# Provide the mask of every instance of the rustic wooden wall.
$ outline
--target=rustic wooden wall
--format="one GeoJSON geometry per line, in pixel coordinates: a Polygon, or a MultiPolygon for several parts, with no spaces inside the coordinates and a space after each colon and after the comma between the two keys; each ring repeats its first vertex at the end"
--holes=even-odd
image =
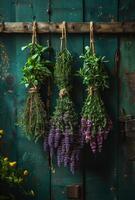
{"type": "MultiPolygon", "coordinates": [[[[6,131],[4,152],[12,158],[17,160],[20,166],[27,167],[30,171],[30,184],[37,192],[37,196],[36,200],[68,200],[66,189],[67,185],[82,184],[84,192],[83,199],[88,200],[127,200],[135,198],[134,186],[135,182],[135,169],[134,162],[130,162],[126,163],[127,158],[124,153],[125,146],[120,142],[118,121],[120,109],[125,109],[126,113],[134,115],[135,104],[134,87],[135,65],[135,55],[134,57],[135,45],[134,36],[126,35],[127,36],[109,35],[96,35],[96,50],[98,54],[105,55],[109,62],[106,67],[110,75],[110,89],[105,92],[104,98],[108,111],[112,118],[114,123],[114,128],[106,144],[102,153],[96,157],[92,156],[86,146],[83,152],[82,164],[79,171],[73,175],[65,168],[58,168],[54,165],[56,169],[56,173],[51,173],[48,166],[48,160],[47,156],[44,152],[41,144],[36,145],[28,141],[16,125],[18,115],[24,103],[26,92],[24,86],[19,84],[22,76],[21,69],[25,62],[27,56],[26,52],[21,52],[21,47],[31,40],[30,34],[14,34],[8,35],[0,33],[0,43],[4,44],[7,49],[9,57],[9,63],[8,76],[4,79],[0,79],[0,127],[6,131]]],[[[98,22],[127,21],[135,21],[135,15],[134,11],[135,5],[134,0],[80,0],[75,1],[59,0],[5,0],[0,0],[0,21],[18,22],[21,21],[23,22],[32,21],[34,15],[38,21],[45,22],[60,22],[64,21],[77,22],[87,22],[91,21],[98,22]]],[[[74,70],[80,69],[81,63],[78,56],[83,52],[84,46],[89,44],[89,34],[68,34],[68,46],[74,57],[74,70]]],[[[84,96],[84,91],[77,77],[74,81],[74,98],[77,110],[79,113],[84,96]]],[[[59,40],[60,34],[43,34],[39,36],[39,40],[44,44],[49,39],[55,51],[59,50],[60,41],[59,40]]],[[[52,111],[55,104],[56,94],[55,88],[52,97],[52,111]]]]}

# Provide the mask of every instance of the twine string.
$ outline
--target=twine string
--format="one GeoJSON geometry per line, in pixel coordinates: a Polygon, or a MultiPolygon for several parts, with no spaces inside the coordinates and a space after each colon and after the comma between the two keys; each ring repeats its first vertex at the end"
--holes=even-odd
{"type": "Polygon", "coordinates": [[[36,21],[33,22],[32,31],[32,44],[38,43],[37,42],[37,25],[36,21]]]}
{"type": "Polygon", "coordinates": [[[66,23],[67,22],[63,21],[62,26],[62,34],[60,39],[61,39],[60,51],[61,50],[62,50],[67,47],[67,34],[66,27],[66,23]]]}
{"type": "Polygon", "coordinates": [[[88,91],[88,95],[92,96],[94,93],[95,92],[97,91],[97,88],[93,86],[89,86],[87,90],[88,91]]]}
{"type": "Polygon", "coordinates": [[[94,38],[94,27],[93,22],[90,22],[89,26],[90,24],[89,29],[90,27],[90,48],[92,51],[93,55],[95,55],[95,51],[94,38]]]}
{"type": "Polygon", "coordinates": [[[38,92],[37,91],[37,87],[31,87],[29,90],[29,92],[30,94],[38,92]]]}
{"type": "Polygon", "coordinates": [[[62,88],[59,93],[59,95],[61,98],[65,96],[66,95],[68,95],[68,90],[67,92],[66,88],[62,88]]]}

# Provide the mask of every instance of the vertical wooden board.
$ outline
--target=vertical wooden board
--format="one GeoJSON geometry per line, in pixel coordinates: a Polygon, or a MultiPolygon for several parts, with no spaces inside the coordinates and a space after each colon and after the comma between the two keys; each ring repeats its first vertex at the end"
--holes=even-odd
{"type": "MultiPolygon", "coordinates": [[[[3,149],[3,153],[10,157],[11,159],[15,159],[17,158],[16,154],[16,150],[15,146],[16,142],[16,128],[15,124],[16,116],[16,105],[15,107],[16,101],[16,91],[15,86],[16,88],[16,83],[14,71],[15,59],[15,46],[12,39],[10,37],[6,36],[6,38],[2,33],[0,36],[0,44],[3,46],[7,53],[7,57],[6,61],[8,58],[9,65],[5,66],[7,65],[2,64],[2,59],[0,54],[0,62],[1,68],[0,70],[2,78],[0,80],[0,128],[3,128],[5,132],[3,149]],[[7,72],[5,75],[5,70],[7,70],[7,72]]],[[[0,8],[0,21],[10,21],[10,17],[14,22],[14,16],[13,14],[14,8],[11,3],[11,2],[7,0],[7,2],[3,1],[1,1],[0,8]]],[[[2,52],[4,48],[0,47],[0,52],[2,52]]]]}
{"type": "MultiPolygon", "coordinates": [[[[82,179],[83,179],[82,175],[82,171],[77,171],[73,176],[69,170],[63,167],[59,168],[57,166],[55,162],[54,166],[56,171],[55,174],[52,174],[52,199],[57,200],[59,200],[68,199],[66,190],[68,185],[81,184],[82,186],[83,182],[82,179]]],[[[52,15],[51,16],[51,20],[52,22],[73,21],[83,21],[83,1],[81,0],[74,2],[64,0],[60,1],[56,0],[52,0],[51,3],[51,11],[52,15]]],[[[68,48],[71,52],[74,57],[73,66],[74,71],[78,70],[80,66],[79,55],[82,53],[83,49],[83,36],[81,35],[72,35],[68,34],[67,37],[68,48]]],[[[73,96],[76,107],[77,112],[79,113],[82,101],[82,91],[81,84],[78,79],[79,78],[74,78],[73,83],[73,96]]],[[[53,33],[51,41],[52,45],[54,48],[55,52],[59,52],[60,42],[60,35],[54,35],[53,33]]],[[[56,99],[58,94],[56,90],[54,88],[55,92],[52,98],[52,104],[53,110],[56,103],[56,99]]]]}
{"type": "Polygon", "coordinates": [[[0,21],[14,21],[15,17],[14,1],[8,0],[4,1],[6,0],[1,0],[0,3],[0,21]]]}
{"type": "Polygon", "coordinates": [[[95,22],[99,22],[97,21],[101,22],[106,21],[104,22],[111,21],[109,22],[113,21],[117,21],[117,0],[112,0],[111,2],[107,0],[84,0],[85,4],[85,17],[86,21],[91,21],[93,20],[95,22]]]}
{"type": "MultiPolygon", "coordinates": [[[[2,98],[2,111],[0,115],[1,119],[0,123],[2,123],[1,127],[5,128],[8,133],[8,137],[4,139],[8,146],[9,144],[9,148],[7,148],[8,154],[12,154],[12,157],[18,161],[19,167],[23,167],[28,169],[30,174],[29,187],[34,189],[37,195],[36,199],[40,200],[44,199],[49,200],[50,198],[50,176],[49,172],[47,155],[43,151],[43,144],[39,144],[35,145],[33,142],[29,142],[24,135],[24,133],[16,126],[17,118],[19,119],[20,111],[23,107],[26,97],[26,89],[20,83],[22,76],[21,70],[27,58],[28,52],[22,52],[21,47],[25,45],[31,41],[31,35],[22,34],[18,35],[3,35],[1,40],[7,47],[9,53],[10,61],[10,70],[9,68],[10,73],[8,79],[0,83],[2,88],[0,97],[2,98]]],[[[15,16],[14,21],[32,21],[33,15],[31,9],[32,9],[29,5],[30,2],[35,10],[34,16],[35,14],[38,21],[48,20],[48,15],[42,11],[47,8],[48,2],[38,1],[38,5],[36,1],[25,1],[17,0],[19,1],[11,1],[13,8],[11,8],[11,4],[5,4],[8,2],[3,1],[1,9],[5,15],[7,8],[10,14],[5,18],[7,21],[11,21],[11,16],[15,16]],[[11,11],[14,10],[14,13],[11,11]]],[[[45,36],[44,41],[49,37],[45,36]]]]}
{"type": "Polygon", "coordinates": [[[23,0],[16,0],[18,1],[14,1],[14,2],[16,9],[16,21],[33,21],[33,17],[35,16],[37,21],[48,21],[48,15],[47,10],[48,6],[48,2],[47,0],[45,1],[39,0],[38,2],[35,0],[27,0],[29,1],[23,0]]]}
{"type": "MultiPolygon", "coordinates": [[[[3,150],[4,155],[10,156],[8,157],[11,159],[17,159],[17,154],[15,144],[16,146],[16,124],[15,126],[16,118],[16,80],[14,71],[15,61],[15,46],[11,38],[2,36],[0,36],[0,43],[5,46],[7,53],[7,55],[9,60],[9,64],[7,73],[6,77],[3,71],[2,75],[2,79],[0,81],[0,128],[4,129],[5,133],[4,139],[3,150]]],[[[6,66],[3,66],[3,68],[6,68],[6,66]]],[[[0,52],[2,50],[1,48],[0,52]]]]}
{"type": "Polygon", "coordinates": [[[134,11],[135,5],[135,1],[133,0],[119,0],[119,17],[121,21],[134,21],[135,19],[135,15],[134,11]]]}
{"type": "MultiPolygon", "coordinates": [[[[85,165],[86,189],[86,199],[99,200],[109,200],[117,198],[118,195],[116,191],[115,192],[111,191],[115,187],[117,187],[117,173],[116,175],[117,169],[117,146],[116,146],[118,131],[117,127],[118,109],[117,101],[118,97],[117,84],[117,72],[115,64],[115,55],[117,48],[117,38],[105,35],[100,36],[96,36],[95,39],[96,51],[97,55],[106,56],[106,60],[110,61],[105,65],[106,69],[109,74],[110,78],[110,88],[104,92],[104,98],[105,105],[110,116],[113,121],[113,130],[110,135],[108,139],[104,144],[104,147],[102,153],[95,156],[94,157],[90,151],[90,148],[86,149],[87,153],[86,154],[86,159],[87,161],[85,165]]],[[[100,1],[93,1],[85,0],[85,21],[95,21],[93,22],[102,21],[113,21],[117,19],[117,0],[111,1],[111,7],[109,1],[104,0],[100,1]]],[[[87,36],[85,40],[85,45],[89,45],[89,37],[87,36]]]]}
{"type": "MultiPolygon", "coordinates": [[[[18,148],[20,165],[25,165],[23,166],[28,167],[31,173],[31,181],[30,185],[35,188],[37,196],[35,197],[39,200],[47,199],[48,200],[50,199],[50,174],[49,170],[47,154],[44,153],[43,148],[43,143],[35,144],[33,142],[29,142],[25,137],[20,134],[22,133],[18,131],[18,148]]],[[[37,1],[33,0],[29,2],[27,1],[18,1],[18,6],[16,6],[16,21],[31,21],[33,20],[33,16],[36,16],[36,20],[39,21],[48,21],[48,17],[46,11],[48,5],[48,1],[37,1]],[[24,13],[26,13],[27,10],[28,15],[24,13]]],[[[25,45],[30,42],[31,42],[31,36],[19,35],[17,36],[16,37],[16,48],[18,51],[16,52],[17,56],[17,66],[18,88],[18,114],[22,107],[22,103],[23,101],[23,106],[26,98],[26,90],[23,85],[21,87],[20,84],[21,78],[22,76],[21,69],[25,62],[27,58],[27,52],[23,52],[21,51],[21,47],[25,45]]],[[[42,45],[44,45],[46,40],[48,39],[48,38],[47,34],[46,36],[38,37],[39,41],[43,40],[42,41],[42,45]]]]}
{"type": "Polygon", "coordinates": [[[134,67],[135,59],[134,55],[135,45],[135,41],[134,37],[130,36],[128,37],[124,38],[121,38],[121,56],[120,75],[120,110],[122,110],[124,109],[127,115],[133,115],[134,117],[135,109],[135,90],[134,86],[135,72],[135,65],[134,67]]]}
{"type": "MultiPolygon", "coordinates": [[[[135,58],[134,54],[135,48],[135,41],[134,36],[129,35],[125,37],[121,37],[120,42],[121,59],[120,66],[120,103],[119,107],[120,109],[120,113],[124,108],[126,115],[131,115],[135,116],[135,95],[134,91],[135,69],[135,58]]],[[[134,184],[135,186],[135,166],[134,161],[128,161],[128,155],[129,149],[131,154],[133,147],[132,141],[134,140],[130,139],[129,144],[127,143],[122,144],[121,149],[119,157],[120,162],[119,171],[120,171],[119,178],[119,200],[135,199],[134,184]]],[[[135,15],[134,11],[135,5],[135,1],[133,0],[120,0],[119,11],[119,15],[120,21],[134,21],[135,19],[135,15]]]]}

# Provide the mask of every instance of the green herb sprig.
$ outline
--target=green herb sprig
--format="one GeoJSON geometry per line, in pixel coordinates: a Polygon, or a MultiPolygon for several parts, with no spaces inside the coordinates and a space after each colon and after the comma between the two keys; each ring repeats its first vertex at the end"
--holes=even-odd
{"type": "Polygon", "coordinates": [[[80,58],[82,58],[84,62],[83,64],[83,68],[80,69],[79,73],[80,75],[83,79],[83,84],[87,86],[92,86],[96,88],[97,89],[104,89],[109,87],[108,82],[108,76],[105,71],[103,65],[104,67],[104,63],[108,61],[103,60],[106,58],[104,57],[97,57],[94,53],[93,55],[91,50],[87,45],[85,48],[85,54],[80,56],[80,58]]]}
{"type": "Polygon", "coordinates": [[[51,76],[51,72],[49,69],[49,67],[53,64],[48,60],[44,59],[44,54],[49,52],[49,47],[44,47],[36,43],[34,44],[30,43],[26,46],[22,47],[22,50],[24,50],[28,48],[30,52],[29,56],[26,63],[25,64],[22,70],[23,74],[22,83],[25,84],[26,87],[37,87],[44,83],[45,79],[50,76],[51,76]]]}

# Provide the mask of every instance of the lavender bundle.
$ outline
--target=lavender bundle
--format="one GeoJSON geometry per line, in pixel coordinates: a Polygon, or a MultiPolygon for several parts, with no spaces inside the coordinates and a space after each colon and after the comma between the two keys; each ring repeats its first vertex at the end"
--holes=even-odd
{"type": "Polygon", "coordinates": [[[79,137],[77,129],[78,119],[77,121],[77,116],[75,112],[73,103],[70,97],[69,90],[70,92],[71,70],[71,66],[72,58],[70,52],[65,48],[61,50],[57,57],[54,73],[55,80],[59,90],[59,96],[57,100],[56,106],[51,121],[51,126],[47,142],[46,140],[46,144],[49,147],[51,156],[56,153],[57,159],[57,163],[59,167],[63,164],[65,167],[68,166],[73,174],[76,167],[79,160],[79,154],[80,150],[79,143],[79,137]]]}
{"type": "Polygon", "coordinates": [[[27,48],[31,49],[30,50],[30,53],[26,63],[25,64],[22,71],[23,71],[23,77],[22,82],[29,90],[24,110],[19,121],[19,125],[23,128],[28,138],[33,140],[37,143],[38,139],[44,135],[46,131],[47,117],[46,110],[42,101],[39,93],[40,87],[51,73],[49,69],[50,63],[51,65],[50,61],[44,59],[43,54],[44,56],[44,53],[48,52],[49,48],[47,47],[43,47],[36,42],[35,43],[31,43],[21,49],[23,50],[27,48]]]}
{"type": "Polygon", "coordinates": [[[103,142],[107,137],[112,127],[112,123],[108,116],[106,112],[105,107],[100,95],[100,91],[105,90],[103,89],[108,88],[108,76],[105,72],[103,66],[104,61],[104,57],[98,57],[92,52],[91,48],[87,46],[86,48],[85,46],[85,54],[81,56],[80,56],[84,61],[83,67],[79,72],[80,75],[83,79],[83,84],[87,86],[87,90],[88,94],[83,106],[82,110],[81,125],[81,132],[83,137],[87,144],[88,143],[89,143],[92,151],[94,154],[97,151],[101,152],[102,148],[103,142]]]}

